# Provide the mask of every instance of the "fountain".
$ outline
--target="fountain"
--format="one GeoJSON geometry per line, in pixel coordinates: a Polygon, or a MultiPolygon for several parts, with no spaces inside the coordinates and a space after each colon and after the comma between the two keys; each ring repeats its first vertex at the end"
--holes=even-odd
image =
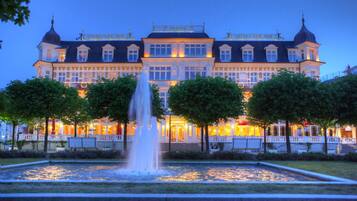
{"type": "Polygon", "coordinates": [[[152,116],[151,105],[151,95],[152,97],[147,71],[144,70],[140,75],[137,84],[135,91],[131,100],[129,111],[129,116],[130,120],[135,120],[136,126],[135,134],[129,155],[128,167],[127,170],[135,174],[154,174],[158,172],[159,168],[159,152],[160,148],[159,143],[157,127],[157,118],[152,116]]]}

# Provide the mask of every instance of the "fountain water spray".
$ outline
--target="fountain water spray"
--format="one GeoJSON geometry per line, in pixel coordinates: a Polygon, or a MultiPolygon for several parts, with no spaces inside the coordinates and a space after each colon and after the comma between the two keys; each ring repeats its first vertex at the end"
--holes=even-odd
{"type": "Polygon", "coordinates": [[[129,118],[136,121],[136,127],[135,134],[129,155],[129,159],[128,170],[140,174],[149,174],[156,173],[159,168],[159,149],[160,151],[159,143],[157,125],[157,121],[156,117],[153,117],[152,114],[151,102],[152,96],[151,89],[149,83],[148,74],[145,70],[140,74],[135,91],[131,100],[129,111],[129,118]]]}

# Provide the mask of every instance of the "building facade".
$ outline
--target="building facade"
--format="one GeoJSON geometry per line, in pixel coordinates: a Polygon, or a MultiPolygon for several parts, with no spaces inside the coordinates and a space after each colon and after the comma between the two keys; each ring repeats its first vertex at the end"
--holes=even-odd
{"type": "MultiPolygon", "coordinates": [[[[62,40],[60,35],[55,32],[53,19],[50,29],[44,36],[38,46],[39,56],[34,65],[37,71],[37,76],[50,78],[61,82],[68,86],[75,87],[79,90],[80,95],[84,96],[88,85],[95,83],[103,78],[112,79],[128,75],[136,75],[144,69],[149,71],[150,82],[155,83],[159,88],[163,107],[168,108],[168,91],[170,87],[183,80],[194,79],[197,75],[204,76],[222,77],[232,80],[244,89],[245,97],[249,98],[250,90],[256,83],[269,79],[281,69],[304,73],[308,76],[319,79],[321,62],[319,55],[319,45],[316,40],[315,35],[306,28],[303,18],[300,30],[292,40],[284,40],[280,34],[228,34],[224,39],[220,40],[214,38],[205,33],[204,26],[154,26],[151,33],[140,40],[135,40],[130,34],[120,35],[83,35],[77,40],[72,41],[62,40]]],[[[159,125],[160,135],[163,142],[167,141],[169,128],[171,126],[172,142],[196,142],[200,140],[199,129],[177,116],[168,115],[159,125]]],[[[228,139],[234,136],[262,136],[262,129],[250,125],[243,115],[238,119],[232,119],[227,122],[223,122],[209,128],[211,137],[228,139]]],[[[79,135],[114,136],[121,132],[115,123],[105,119],[99,119],[79,129],[79,135]]],[[[73,126],[64,124],[58,120],[54,120],[51,126],[53,135],[73,135],[73,126]]],[[[311,136],[318,135],[320,129],[313,125],[306,125],[305,127],[293,126],[293,135],[302,136],[311,136]]],[[[285,135],[284,125],[278,122],[270,127],[270,135],[281,136],[285,135]]],[[[129,135],[133,135],[135,126],[131,124],[128,129],[129,135]]]]}

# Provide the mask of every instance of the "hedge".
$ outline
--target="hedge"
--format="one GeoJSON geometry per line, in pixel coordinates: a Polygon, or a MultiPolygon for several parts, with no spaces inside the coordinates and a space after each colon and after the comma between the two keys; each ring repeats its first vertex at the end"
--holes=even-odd
{"type": "MultiPolygon", "coordinates": [[[[344,155],[327,155],[320,153],[305,153],[299,154],[295,153],[291,154],[283,153],[270,153],[262,154],[264,153],[254,154],[248,153],[226,152],[217,152],[210,154],[199,152],[183,151],[177,152],[163,153],[161,158],[168,160],[247,160],[251,161],[274,160],[278,160],[282,161],[286,160],[305,161],[348,161],[357,162],[357,153],[351,153],[344,155]]],[[[44,152],[28,151],[0,151],[0,159],[3,158],[52,158],[81,159],[123,159],[127,156],[123,156],[120,151],[109,151],[91,150],[85,151],[79,150],[77,151],[68,151],[58,152],[46,154],[44,152]]]]}

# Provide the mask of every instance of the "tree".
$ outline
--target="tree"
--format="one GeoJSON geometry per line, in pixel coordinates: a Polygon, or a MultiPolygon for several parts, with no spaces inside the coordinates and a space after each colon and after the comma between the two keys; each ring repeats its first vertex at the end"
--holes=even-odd
{"type": "Polygon", "coordinates": [[[29,19],[30,11],[28,7],[30,0],[2,0],[0,4],[0,21],[6,22],[11,21],[20,26],[25,24],[28,20],[29,19]]]}
{"type": "Polygon", "coordinates": [[[317,87],[313,97],[313,101],[311,101],[312,107],[312,114],[311,119],[310,121],[317,125],[319,125],[322,129],[323,127],[324,143],[324,154],[328,154],[327,131],[328,127],[335,125],[336,121],[336,108],[338,104],[335,99],[337,90],[336,92],[334,85],[330,83],[319,83],[317,87]]]}
{"type": "Polygon", "coordinates": [[[45,121],[45,131],[44,152],[47,152],[48,138],[48,124],[50,119],[59,118],[63,115],[65,110],[66,90],[65,86],[61,83],[57,81],[52,80],[45,78],[35,78],[24,81],[24,83],[19,81],[11,82],[8,88],[13,105],[16,109],[16,110],[20,112],[20,116],[26,119],[37,118],[43,118],[45,121]]]}
{"type": "Polygon", "coordinates": [[[89,122],[91,119],[88,113],[88,103],[86,99],[80,97],[78,94],[77,90],[74,88],[67,88],[66,91],[66,98],[65,102],[66,106],[65,109],[65,113],[62,119],[66,124],[73,124],[74,126],[74,137],[77,137],[77,129],[78,125],[79,125],[89,122]]]}
{"type": "MultiPolygon", "coordinates": [[[[229,118],[236,118],[243,113],[243,109],[242,98],[243,100],[242,90],[233,82],[219,77],[215,78],[209,77],[206,78],[198,77],[194,80],[189,80],[183,81],[174,86],[169,89],[169,106],[174,114],[182,116],[188,121],[195,124],[199,127],[204,128],[205,132],[206,151],[209,152],[209,139],[208,126],[218,122],[222,120],[225,121],[229,118]]],[[[203,152],[203,129],[201,129],[201,149],[203,152]]]]}
{"type": "Polygon", "coordinates": [[[264,144],[264,153],[266,153],[267,146],[266,139],[266,135],[267,135],[266,131],[267,127],[273,123],[274,123],[274,119],[266,111],[270,110],[269,105],[265,103],[265,97],[269,96],[269,91],[264,88],[267,86],[264,82],[259,83],[253,87],[252,91],[252,95],[249,100],[247,105],[247,109],[249,122],[250,124],[259,126],[259,127],[263,128],[264,141],[263,146],[264,144]]]}
{"type": "Polygon", "coordinates": [[[336,98],[338,103],[336,112],[337,122],[338,123],[342,125],[354,125],[357,134],[357,79],[357,75],[349,75],[339,78],[337,78],[333,83],[333,84],[336,88],[337,95],[333,98],[336,98]]]}
{"type": "Polygon", "coordinates": [[[13,81],[7,86],[6,90],[2,93],[4,108],[0,117],[2,121],[8,122],[12,124],[12,143],[11,150],[14,150],[15,142],[16,126],[17,126],[22,122],[24,121],[25,117],[22,112],[18,105],[22,104],[21,100],[15,98],[21,96],[21,92],[23,91],[23,87],[24,87],[20,81],[13,81]]]}
{"type": "MultiPolygon", "coordinates": [[[[112,80],[103,80],[102,82],[89,86],[87,96],[88,101],[89,105],[89,111],[90,115],[94,118],[103,118],[108,117],[111,121],[116,121],[118,125],[117,133],[120,134],[120,126],[123,122],[124,126],[123,139],[123,148],[126,153],[127,149],[127,126],[129,122],[128,114],[130,101],[135,90],[137,82],[133,76],[126,76],[112,80]]],[[[153,114],[160,118],[162,115],[163,111],[161,107],[157,88],[153,86],[153,99],[152,103],[153,107],[153,114]]]]}
{"type": "Polygon", "coordinates": [[[313,97],[318,81],[311,78],[305,76],[304,74],[291,72],[284,70],[279,72],[276,76],[273,76],[270,80],[260,83],[265,86],[261,90],[260,100],[259,102],[264,105],[266,115],[271,117],[268,118],[276,122],[280,120],[285,120],[285,128],[286,144],[287,152],[291,154],[290,135],[290,123],[301,123],[307,119],[310,119],[312,114],[311,98],[313,97]]]}

